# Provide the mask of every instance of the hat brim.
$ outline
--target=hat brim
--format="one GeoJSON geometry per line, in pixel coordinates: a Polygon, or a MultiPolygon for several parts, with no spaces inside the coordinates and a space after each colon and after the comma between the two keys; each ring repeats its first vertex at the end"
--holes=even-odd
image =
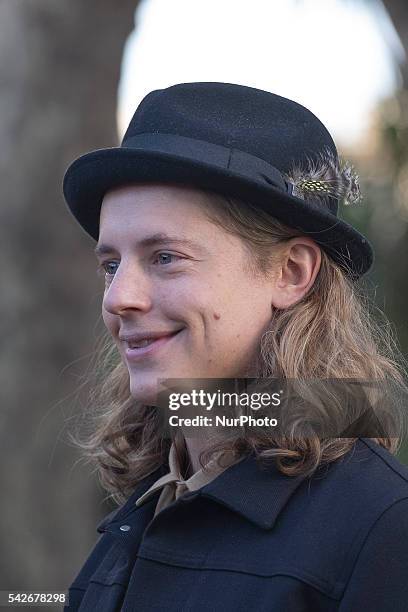
{"type": "Polygon", "coordinates": [[[228,168],[222,168],[207,162],[160,151],[137,149],[123,146],[96,150],[81,156],[70,165],[65,174],[63,182],[63,191],[65,199],[71,212],[85,231],[94,239],[98,241],[100,210],[104,196],[110,190],[127,184],[144,183],[170,183],[191,185],[195,187],[248,201],[266,211],[283,223],[304,233],[322,247],[350,275],[356,279],[369,271],[374,263],[374,253],[370,242],[352,226],[328,210],[284,192],[265,181],[247,177],[228,168]]]}

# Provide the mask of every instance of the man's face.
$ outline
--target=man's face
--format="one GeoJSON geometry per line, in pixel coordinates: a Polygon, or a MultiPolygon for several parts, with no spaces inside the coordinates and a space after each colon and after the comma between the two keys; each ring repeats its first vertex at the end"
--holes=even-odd
{"type": "Polygon", "coordinates": [[[192,188],[160,184],[140,184],[115,189],[106,194],[101,208],[99,245],[109,245],[109,251],[97,256],[106,273],[102,312],[104,322],[112,336],[129,371],[131,396],[147,404],[153,404],[156,398],[158,378],[230,378],[244,376],[257,353],[261,336],[268,326],[271,316],[271,285],[266,279],[254,278],[248,270],[249,256],[241,240],[210,222],[204,214],[203,205],[209,196],[192,188]],[[119,336],[154,333],[162,336],[147,346],[131,349],[119,336]]]}

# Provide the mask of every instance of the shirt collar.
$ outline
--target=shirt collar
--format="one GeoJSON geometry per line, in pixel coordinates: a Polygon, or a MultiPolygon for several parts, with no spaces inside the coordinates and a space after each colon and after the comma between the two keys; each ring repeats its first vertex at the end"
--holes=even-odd
{"type": "Polygon", "coordinates": [[[191,492],[196,491],[206,485],[224,471],[229,466],[238,460],[235,458],[228,460],[224,457],[222,466],[218,465],[216,460],[218,456],[224,453],[219,453],[210,460],[206,470],[199,469],[185,481],[181,475],[181,471],[177,459],[176,449],[173,442],[170,448],[168,461],[169,465],[169,472],[160,477],[155,483],[136,500],[136,506],[140,506],[151,498],[155,493],[166,485],[171,484],[175,487],[180,484],[184,485],[183,489],[187,488],[191,492]]]}

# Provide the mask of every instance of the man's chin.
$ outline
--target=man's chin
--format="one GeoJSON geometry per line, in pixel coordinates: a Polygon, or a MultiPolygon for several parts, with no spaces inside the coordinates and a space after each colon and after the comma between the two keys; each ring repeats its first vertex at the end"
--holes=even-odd
{"type": "Polygon", "coordinates": [[[158,401],[158,390],[157,383],[155,384],[141,385],[140,383],[132,385],[132,382],[130,382],[130,394],[136,401],[146,405],[156,405],[158,401]]]}

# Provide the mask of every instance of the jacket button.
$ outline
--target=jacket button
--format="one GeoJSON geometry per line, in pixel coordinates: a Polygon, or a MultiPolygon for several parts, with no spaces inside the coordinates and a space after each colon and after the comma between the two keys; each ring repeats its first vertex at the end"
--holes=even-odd
{"type": "Polygon", "coordinates": [[[128,525],[122,525],[118,528],[122,531],[128,531],[132,528],[128,525]]]}

